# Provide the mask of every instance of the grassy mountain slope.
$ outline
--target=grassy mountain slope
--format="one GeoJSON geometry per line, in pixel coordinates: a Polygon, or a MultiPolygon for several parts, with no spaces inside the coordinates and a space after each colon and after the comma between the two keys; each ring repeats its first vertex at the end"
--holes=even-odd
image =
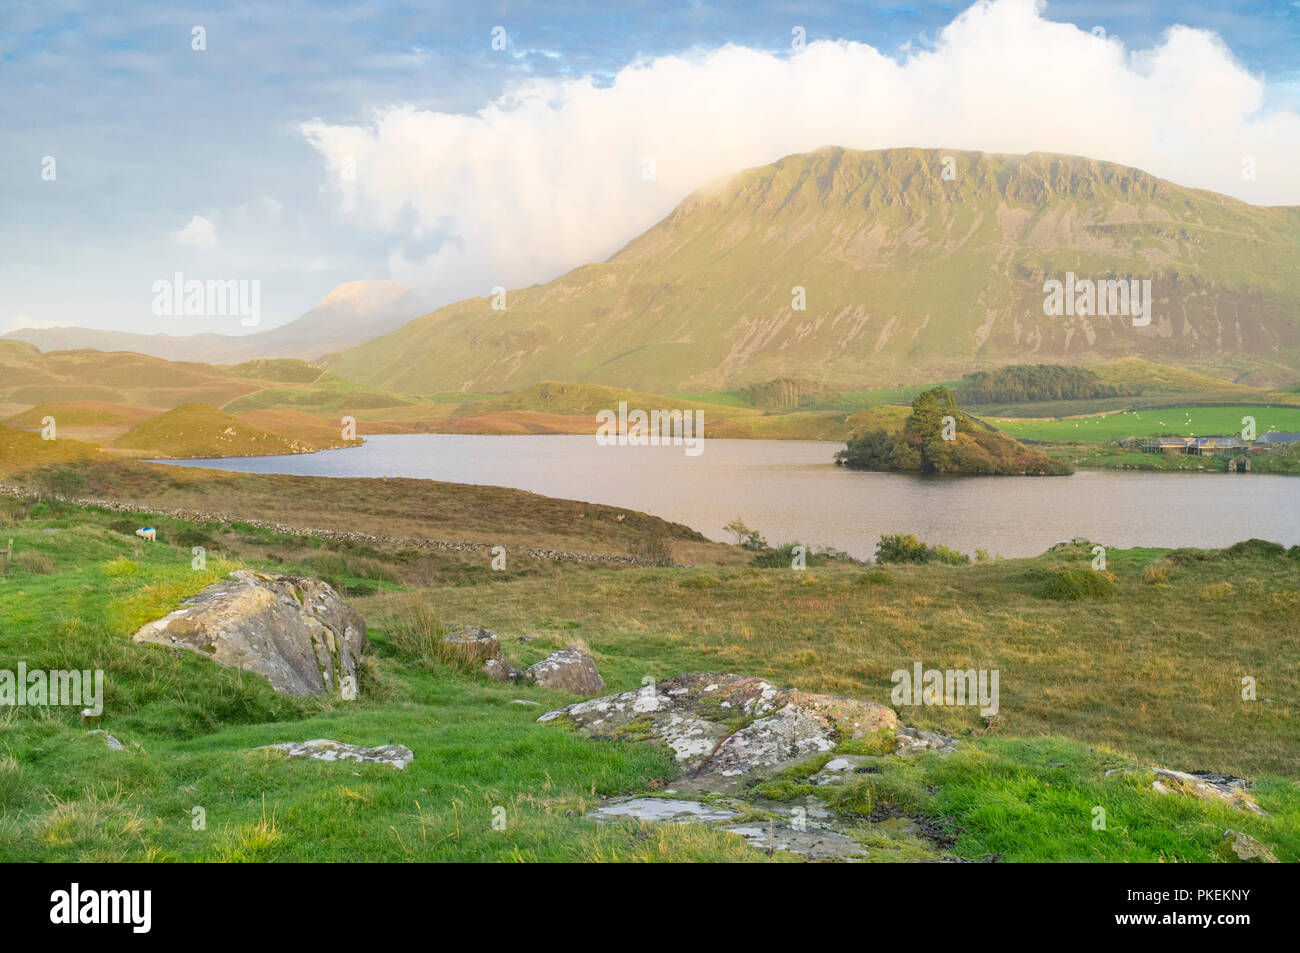
{"type": "Polygon", "coordinates": [[[321,446],[301,439],[267,431],[209,405],[198,403],[188,403],[141,423],[112,442],[113,448],[172,458],[312,452],[321,446]]]}
{"type": "Polygon", "coordinates": [[[571,382],[544,381],[516,393],[482,403],[470,405],[457,411],[455,415],[500,413],[510,411],[537,411],[556,414],[590,417],[605,409],[617,411],[620,402],[626,402],[630,410],[672,409],[705,412],[706,419],[750,415],[759,413],[754,409],[672,398],[664,395],[638,392],[621,388],[571,382]]]}
{"type": "Polygon", "coordinates": [[[581,266],[549,283],[508,293],[506,311],[493,311],[486,297],[461,301],[342,354],[330,369],[367,385],[402,392],[519,390],[546,378],[609,384],[662,393],[734,389],[784,375],[810,378],[846,390],[947,378],[1002,363],[1095,363],[1128,355],[1178,363],[1208,362],[1239,354],[1300,367],[1300,208],[1257,208],[1223,196],[1179,186],[1135,169],[1089,159],[1040,154],[1013,156],[906,149],[865,152],[828,148],[740,173],[688,197],[677,209],[604,263],[581,266]],[[1081,276],[1151,278],[1155,304],[1150,327],[1134,328],[1129,317],[1045,317],[1044,277],[1063,277],[1067,269],[1081,276]],[[945,154],[956,158],[956,180],[941,178],[945,154]],[[794,287],[804,288],[807,310],[792,310],[794,287]]]}

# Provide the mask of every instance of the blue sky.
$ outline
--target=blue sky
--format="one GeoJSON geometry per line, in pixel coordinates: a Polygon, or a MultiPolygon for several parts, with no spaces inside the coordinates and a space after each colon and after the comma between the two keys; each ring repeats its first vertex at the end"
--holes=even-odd
{"type": "MultiPolygon", "coordinates": [[[[633,64],[691,62],[703,96],[712,77],[752,67],[761,76],[774,58],[792,58],[792,28],[803,26],[811,51],[820,39],[864,44],[899,63],[930,50],[970,3],[450,3],[239,2],[195,4],[5,0],[0,18],[0,332],[19,324],[75,324],[140,331],[240,333],[238,318],[183,322],[150,313],[150,282],[180,271],[191,277],[260,279],[265,327],[291,320],[344,280],[392,278],[429,286],[436,299],[488,292],[484,283],[536,281],[613,250],[698,185],[663,135],[664,114],[685,108],[671,69],[644,71],[665,93],[631,99],[660,139],[654,149],[667,163],[655,191],[621,203],[622,177],[591,206],[583,194],[592,172],[571,173],[589,136],[638,135],[564,119],[560,138],[549,137],[545,110],[493,128],[481,112],[520,88],[557,99],[555,115],[582,109],[587,81],[596,98],[633,64]],[[370,178],[351,192],[337,188],[335,164],[350,150],[372,155],[370,178]],[[612,207],[606,232],[587,237],[591,215],[612,207]],[[729,45],[761,56],[702,59],[729,45]],[[492,29],[506,29],[507,50],[492,49],[492,29]],[[195,26],[205,29],[206,50],[192,49],[195,26]],[[55,179],[41,177],[45,156],[55,158],[55,179]],[[448,163],[472,139],[461,166],[448,163]],[[518,230],[508,247],[492,236],[518,230]],[[519,148],[489,144],[516,135],[519,148]],[[481,117],[472,124],[449,122],[448,117],[481,117]],[[543,163],[528,148],[554,154],[543,163]]],[[[1194,116],[1152,133],[1164,152],[1130,158],[1099,138],[1097,157],[1170,166],[1150,171],[1229,191],[1214,169],[1179,165],[1178,153],[1221,134],[1253,141],[1234,151],[1286,156],[1300,103],[1300,2],[1238,2],[1194,4],[1052,2],[1039,6],[1038,19],[1104,33],[1128,57],[1160,48],[1175,24],[1214,34],[1226,49],[1215,65],[1245,84],[1216,127],[1196,131],[1194,116]],[[1269,115],[1289,120],[1265,129],[1257,120],[1269,115]]],[[[1048,134],[1040,146],[1027,129],[992,129],[986,140],[963,132],[953,148],[1064,150],[1048,134]]],[[[780,157],[786,141],[764,134],[735,156],[748,165],[780,157]]],[[[1262,173],[1257,200],[1300,202],[1281,169],[1271,181],[1262,173]]],[[[962,61],[957,40],[938,52],[954,61],[954,83],[975,82],[979,66],[962,61]]],[[[699,140],[713,128],[698,115],[682,124],[681,137],[699,140]]],[[[943,127],[930,133],[908,130],[935,143],[875,140],[871,144],[944,144],[943,127]]],[[[835,133],[832,114],[816,130],[822,138],[835,133]]],[[[830,71],[858,68],[827,54],[830,71]]],[[[1179,54],[1192,63],[1204,52],[1185,45],[1179,54]]],[[[718,95],[716,109],[732,113],[730,100],[718,95]]],[[[870,84],[845,96],[872,96],[870,84]]],[[[829,109],[823,95],[807,111],[829,109]]],[[[856,119],[845,113],[846,140],[856,119]]]]}

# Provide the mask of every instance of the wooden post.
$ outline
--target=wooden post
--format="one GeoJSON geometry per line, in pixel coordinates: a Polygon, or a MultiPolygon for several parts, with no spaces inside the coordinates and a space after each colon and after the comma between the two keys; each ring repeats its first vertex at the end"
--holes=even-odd
{"type": "Polygon", "coordinates": [[[8,541],[8,545],[5,551],[5,574],[8,574],[10,570],[12,561],[13,545],[13,540],[11,537],[8,541]]]}

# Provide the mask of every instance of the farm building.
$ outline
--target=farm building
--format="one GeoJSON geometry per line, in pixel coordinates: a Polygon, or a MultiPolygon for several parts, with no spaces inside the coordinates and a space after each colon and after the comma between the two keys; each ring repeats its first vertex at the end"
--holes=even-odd
{"type": "Polygon", "coordinates": [[[1278,432],[1271,432],[1269,433],[1260,434],[1256,441],[1257,445],[1275,446],[1288,445],[1300,443],[1300,433],[1278,432]]]}

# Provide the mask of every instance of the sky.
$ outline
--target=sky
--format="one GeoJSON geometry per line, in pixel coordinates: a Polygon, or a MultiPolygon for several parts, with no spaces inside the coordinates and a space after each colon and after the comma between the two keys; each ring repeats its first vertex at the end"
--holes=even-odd
{"type": "Polygon", "coordinates": [[[545,281],[585,262],[606,258],[695,190],[728,173],[824,145],[1067,152],[1133,165],[1183,185],[1212,189],[1258,204],[1300,204],[1300,0],[1169,3],[990,1],[975,3],[740,2],[354,3],[287,0],[197,4],[0,0],[0,333],[21,326],[74,325],[151,333],[245,333],[292,321],[341,282],[384,279],[419,287],[433,304],[545,281]],[[155,283],[179,273],[187,279],[259,282],[261,324],[247,328],[238,315],[155,314],[155,283]]]}

